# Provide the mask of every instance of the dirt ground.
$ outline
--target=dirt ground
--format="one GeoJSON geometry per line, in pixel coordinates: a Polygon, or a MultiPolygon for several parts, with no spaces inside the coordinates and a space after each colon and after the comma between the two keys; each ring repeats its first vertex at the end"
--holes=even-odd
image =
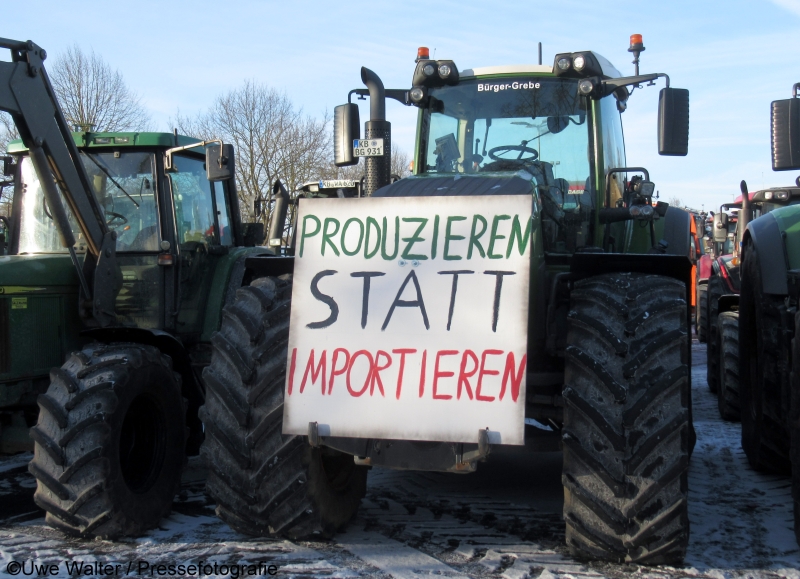
{"type": "Polygon", "coordinates": [[[800,553],[792,528],[790,485],[788,478],[758,474],[750,470],[740,445],[740,426],[719,419],[716,399],[706,387],[705,345],[693,342],[694,421],[698,439],[689,470],[691,538],[684,568],[644,567],[575,562],[569,558],[564,542],[560,453],[532,453],[523,448],[497,451],[472,476],[372,469],[368,493],[359,514],[346,531],[329,542],[292,542],[248,538],[232,531],[214,516],[214,507],[203,494],[203,465],[193,460],[171,514],[159,527],[141,538],[120,542],[84,541],[67,538],[44,524],[43,514],[31,500],[36,481],[26,472],[30,455],[0,458],[0,576],[211,576],[228,577],[256,572],[268,577],[267,565],[281,577],[345,578],[359,577],[424,579],[429,576],[522,579],[562,577],[707,577],[717,579],[732,577],[800,577],[800,553]],[[200,572],[181,570],[180,566],[200,565],[200,572]]]}

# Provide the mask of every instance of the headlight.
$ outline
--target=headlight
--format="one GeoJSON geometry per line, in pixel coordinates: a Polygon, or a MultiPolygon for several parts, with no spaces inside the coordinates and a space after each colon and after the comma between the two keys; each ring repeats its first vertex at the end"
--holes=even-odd
{"type": "Polygon", "coordinates": [[[589,95],[594,89],[594,83],[589,79],[583,79],[578,83],[579,92],[583,95],[589,95]]]}
{"type": "Polygon", "coordinates": [[[426,64],[423,68],[423,73],[427,76],[431,76],[434,74],[435,70],[434,66],[431,64],[426,64]]]}
{"type": "Polygon", "coordinates": [[[421,102],[425,95],[425,91],[419,87],[413,87],[409,92],[409,96],[412,101],[416,103],[421,102]]]}
{"type": "Polygon", "coordinates": [[[654,211],[653,207],[650,205],[643,205],[641,209],[641,215],[644,217],[649,217],[653,215],[654,211]]]}
{"type": "Polygon", "coordinates": [[[635,218],[639,217],[641,213],[642,206],[636,205],[632,205],[634,206],[631,206],[629,211],[630,211],[631,216],[635,218]]]}
{"type": "Polygon", "coordinates": [[[450,66],[446,64],[443,64],[439,66],[438,70],[440,77],[445,78],[446,78],[450,75],[451,71],[451,70],[450,66]]]}
{"type": "Polygon", "coordinates": [[[570,59],[565,57],[563,58],[562,58],[557,61],[557,65],[560,70],[564,71],[568,70],[571,64],[570,59]]]}
{"type": "Polygon", "coordinates": [[[789,192],[787,191],[781,190],[783,191],[777,191],[775,194],[775,198],[778,200],[783,201],[787,201],[789,198],[789,192]]]}
{"type": "Polygon", "coordinates": [[[573,65],[576,71],[581,71],[585,68],[586,62],[584,55],[577,55],[573,60],[573,65]]]}

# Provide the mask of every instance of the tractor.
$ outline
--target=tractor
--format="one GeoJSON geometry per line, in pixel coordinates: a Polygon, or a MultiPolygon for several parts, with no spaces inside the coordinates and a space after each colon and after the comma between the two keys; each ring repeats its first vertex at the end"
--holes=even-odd
{"type": "Polygon", "coordinates": [[[22,138],[10,145],[15,189],[10,218],[3,221],[7,246],[0,260],[0,406],[4,438],[18,450],[27,443],[18,433],[29,426],[34,452],[29,468],[38,483],[33,500],[46,512],[47,523],[73,536],[113,538],[138,534],[157,525],[171,507],[187,454],[197,453],[204,434],[197,410],[203,404],[206,387],[201,371],[210,363],[212,337],[237,289],[258,275],[246,264],[251,257],[271,252],[254,244],[264,239],[262,226],[241,223],[236,189],[233,147],[218,141],[202,141],[170,133],[124,132],[72,132],[59,107],[43,64],[47,53],[35,43],[0,39],[0,47],[10,50],[12,60],[0,62],[0,109],[10,114],[22,138]]]}
{"type": "MultiPolygon", "coordinates": [[[[203,372],[208,391],[201,413],[207,431],[201,452],[210,467],[206,490],[216,501],[218,515],[235,529],[252,535],[332,536],[352,518],[366,489],[366,469],[372,467],[464,473],[491,466],[491,449],[508,443],[545,451],[563,447],[564,514],[567,546],[579,558],[638,563],[677,563],[683,559],[689,536],[687,468],[695,437],[692,425],[689,340],[692,282],[691,214],[653,199],[655,187],[646,168],[627,165],[621,120],[634,91],[663,78],[667,84],[659,94],[658,149],[663,156],[688,154],[689,94],[672,86],[664,73],[638,74],[642,36],[633,35],[629,51],[634,55],[635,75],[623,76],[607,59],[592,51],[558,53],[551,64],[459,69],[452,60],[433,60],[425,47],[418,50],[410,89],[386,89],[376,72],[361,68],[362,87],[349,92],[370,101],[362,138],[358,105],[350,101],[334,109],[334,163],[353,166],[364,156],[365,174],[359,198],[299,196],[288,235],[268,236],[281,257],[256,256],[249,261],[288,262],[290,275],[270,275],[252,280],[224,310],[221,328],[212,339],[211,364],[203,372]],[[386,97],[419,109],[412,176],[390,182],[391,124],[386,118],[386,97]]],[[[288,209],[274,210],[270,230],[282,228],[288,209]]]]}

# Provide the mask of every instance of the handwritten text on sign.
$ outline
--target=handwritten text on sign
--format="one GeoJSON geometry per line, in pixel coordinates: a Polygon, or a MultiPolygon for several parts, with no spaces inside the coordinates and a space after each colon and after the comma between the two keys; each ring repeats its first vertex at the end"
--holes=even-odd
{"type": "Polygon", "coordinates": [[[320,435],[331,436],[477,442],[479,430],[488,428],[491,444],[523,444],[530,248],[533,242],[531,228],[531,197],[523,196],[342,199],[304,199],[299,206],[283,431],[288,434],[307,434],[309,422],[317,422],[320,435]]]}

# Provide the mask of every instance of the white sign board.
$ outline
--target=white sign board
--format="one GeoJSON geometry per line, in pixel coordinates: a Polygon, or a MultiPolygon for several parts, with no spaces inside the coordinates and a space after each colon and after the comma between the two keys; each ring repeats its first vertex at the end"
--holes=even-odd
{"type": "Polygon", "coordinates": [[[309,422],[317,422],[320,436],[464,442],[478,442],[478,430],[488,429],[490,444],[524,444],[524,422],[530,249],[533,243],[530,196],[477,196],[345,199],[304,199],[299,207],[283,429],[286,434],[307,435],[309,422]]]}

